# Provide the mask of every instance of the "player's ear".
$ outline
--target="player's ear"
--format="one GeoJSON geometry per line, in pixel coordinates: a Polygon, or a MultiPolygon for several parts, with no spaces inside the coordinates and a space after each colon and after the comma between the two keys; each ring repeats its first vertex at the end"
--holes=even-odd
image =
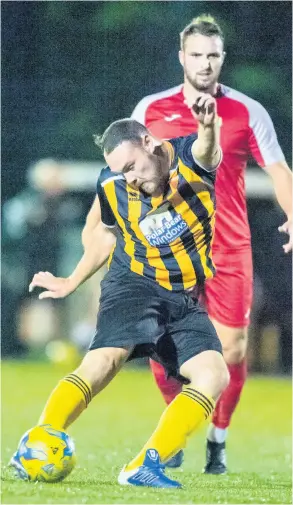
{"type": "Polygon", "coordinates": [[[227,54],[224,50],[223,53],[223,60],[222,62],[223,64],[226,58],[226,54],[227,54]]]}
{"type": "Polygon", "coordinates": [[[184,51],[180,50],[179,49],[178,55],[180,63],[183,68],[184,65],[184,51]]]}
{"type": "Polygon", "coordinates": [[[162,143],[160,140],[148,134],[146,134],[143,138],[143,146],[146,150],[148,152],[151,154],[153,154],[156,148],[157,147],[161,145],[162,143]]]}

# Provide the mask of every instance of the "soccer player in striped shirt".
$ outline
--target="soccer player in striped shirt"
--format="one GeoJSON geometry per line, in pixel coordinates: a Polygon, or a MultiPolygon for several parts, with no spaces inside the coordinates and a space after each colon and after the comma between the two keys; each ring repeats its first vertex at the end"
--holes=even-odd
{"type": "MultiPolygon", "coordinates": [[[[251,243],[246,204],[244,174],[248,159],[252,157],[271,176],[278,201],[286,216],[286,222],[278,229],[289,234],[289,240],[283,247],[286,254],[292,249],[292,174],[286,163],[269,115],[260,103],[218,81],[225,57],[223,32],[211,16],[202,15],[185,27],[180,36],[179,58],[184,72],[184,83],[170,89],[142,98],[133,112],[132,117],[145,124],[152,134],[167,139],[194,132],[194,119],[185,103],[186,98],[194,99],[202,92],[212,93],[217,103],[218,113],[222,120],[221,133],[221,145],[223,152],[223,160],[218,170],[215,188],[216,192],[217,211],[213,249],[213,256],[217,271],[216,276],[205,283],[205,305],[222,343],[224,356],[230,372],[230,382],[217,404],[207,435],[207,458],[205,473],[219,474],[227,472],[226,463],[225,443],[229,424],[240,397],[247,373],[246,361],[247,337],[253,290],[253,276],[251,243]]],[[[167,379],[163,366],[151,360],[152,371],[167,404],[181,391],[181,385],[173,379],[167,379]]],[[[170,466],[180,466],[183,456],[182,451],[170,462],[170,466]]]]}
{"type": "MultiPolygon", "coordinates": [[[[98,141],[108,166],[100,175],[97,186],[96,209],[99,208],[100,217],[91,241],[73,273],[67,278],[58,278],[48,272],[36,273],[30,285],[30,292],[36,287],[46,288],[39,298],[61,298],[67,296],[100,268],[112,249],[109,270],[102,283],[100,304],[96,332],[88,352],[79,367],[60,382],[52,393],[39,420],[39,424],[48,424],[57,429],[65,429],[82,413],[89,403],[113,378],[126,360],[136,357],[149,356],[163,364],[169,374],[188,386],[166,407],[156,430],[136,457],[121,470],[118,480],[120,484],[157,487],[181,487],[180,483],[165,476],[162,465],[184,447],[187,439],[213,411],[216,401],[228,384],[229,376],[217,334],[205,311],[189,291],[213,276],[214,272],[211,250],[215,212],[214,183],[221,156],[219,140],[220,123],[217,113],[215,99],[207,94],[202,94],[195,99],[186,101],[199,125],[197,133],[163,142],[151,135],[145,126],[132,119],[119,120],[111,124],[98,141]],[[117,230],[115,234],[110,230],[115,226],[117,230]]],[[[12,459],[11,464],[16,466],[16,459],[12,459]]]]}

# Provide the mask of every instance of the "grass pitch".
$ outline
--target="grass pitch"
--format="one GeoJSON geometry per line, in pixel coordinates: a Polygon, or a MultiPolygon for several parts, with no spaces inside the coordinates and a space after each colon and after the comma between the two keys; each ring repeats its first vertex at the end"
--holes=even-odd
{"type": "Polygon", "coordinates": [[[228,462],[230,473],[226,476],[205,476],[200,473],[204,463],[204,446],[205,432],[204,428],[191,439],[186,450],[183,471],[174,470],[167,472],[182,482],[185,488],[181,490],[156,490],[145,488],[120,487],[117,483],[117,476],[123,464],[132,458],[151,434],[164,407],[161,397],[148,370],[136,370],[127,368],[118,375],[106,390],[101,393],[69,431],[76,443],[78,463],[71,475],[61,484],[28,483],[14,479],[6,465],[22,434],[35,424],[49,393],[59,379],[72,370],[47,364],[9,361],[2,364],[2,503],[27,504],[122,504],[126,503],[147,504],[226,504],[285,504],[292,503],[291,456],[291,381],[280,378],[249,378],[239,406],[235,414],[227,443],[228,449],[228,462]]]}

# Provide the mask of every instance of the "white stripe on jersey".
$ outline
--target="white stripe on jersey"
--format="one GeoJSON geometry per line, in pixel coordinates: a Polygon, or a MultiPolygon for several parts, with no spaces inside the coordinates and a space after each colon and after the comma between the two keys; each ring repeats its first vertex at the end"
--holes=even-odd
{"type": "Polygon", "coordinates": [[[271,118],[265,108],[258,102],[240,92],[226,86],[222,86],[222,90],[225,96],[242,103],[248,111],[249,115],[249,126],[253,131],[258,148],[266,166],[278,162],[286,160],[278,142],[277,137],[271,118]]]}
{"type": "Polygon", "coordinates": [[[124,176],[122,175],[117,175],[112,177],[111,177],[102,182],[101,185],[103,187],[110,182],[112,182],[114,180],[124,179],[124,176]]]}
{"type": "Polygon", "coordinates": [[[179,85],[168,89],[164,91],[149,95],[143,98],[136,106],[131,115],[131,118],[136,120],[145,126],[145,114],[147,109],[149,105],[156,101],[176,94],[180,92],[184,84],[179,85]]]}

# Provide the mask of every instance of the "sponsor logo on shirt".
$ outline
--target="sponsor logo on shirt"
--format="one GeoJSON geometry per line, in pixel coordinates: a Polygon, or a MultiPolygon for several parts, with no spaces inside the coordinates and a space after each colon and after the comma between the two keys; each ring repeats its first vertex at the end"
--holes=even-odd
{"type": "Polygon", "coordinates": [[[183,117],[179,114],[171,114],[173,115],[164,117],[165,121],[170,122],[178,118],[179,118],[183,117]]]}
{"type": "Polygon", "coordinates": [[[128,195],[129,202],[130,201],[138,201],[140,200],[139,195],[140,194],[136,192],[132,192],[130,191],[128,195]]]}
{"type": "Polygon", "coordinates": [[[169,244],[173,242],[184,233],[188,229],[188,225],[184,220],[181,215],[176,212],[173,208],[169,208],[169,204],[166,204],[144,218],[139,225],[142,232],[150,244],[155,247],[169,244]]]}

